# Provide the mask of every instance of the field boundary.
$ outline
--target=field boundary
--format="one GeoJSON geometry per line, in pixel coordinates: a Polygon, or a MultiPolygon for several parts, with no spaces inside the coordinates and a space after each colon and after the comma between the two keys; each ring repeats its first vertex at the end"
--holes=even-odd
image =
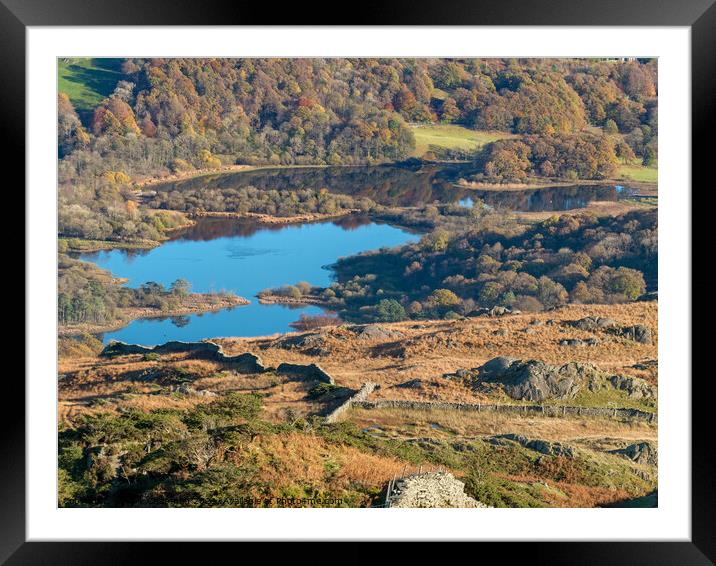
{"type": "Polygon", "coordinates": [[[652,423],[658,422],[658,414],[629,408],[589,407],[558,405],[520,405],[498,404],[476,404],[445,402],[399,400],[379,400],[373,401],[357,400],[352,402],[351,406],[370,410],[375,409],[403,409],[426,410],[446,410],[461,411],[536,414],[555,417],[564,416],[593,416],[617,418],[632,420],[642,420],[652,423]]]}
{"type": "Polygon", "coordinates": [[[378,386],[376,383],[366,382],[357,392],[340,405],[327,414],[325,418],[327,423],[333,423],[350,408],[355,404],[365,402],[367,398],[378,386]]]}

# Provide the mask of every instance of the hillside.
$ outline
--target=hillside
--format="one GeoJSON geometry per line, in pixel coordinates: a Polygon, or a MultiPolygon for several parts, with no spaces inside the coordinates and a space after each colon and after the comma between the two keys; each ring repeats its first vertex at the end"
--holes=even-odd
{"type": "Polygon", "coordinates": [[[657,71],[655,59],[625,62],[564,59],[173,59],[153,58],[145,59],[76,59],[59,61],[58,139],[60,232],[69,237],[116,241],[161,240],[165,232],[141,205],[135,206],[137,184],[171,176],[175,178],[249,165],[296,166],[311,165],[377,165],[415,159],[466,161],[474,165],[467,181],[509,184],[530,179],[604,180],[623,176],[645,180],[654,179],[658,142],[657,71]]]}
{"type": "Polygon", "coordinates": [[[59,362],[61,505],[177,505],[282,506],[282,498],[318,498],[328,506],[380,506],[389,479],[421,470],[446,470],[465,482],[465,494],[488,506],[594,506],[620,504],[651,493],[656,487],[656,423],[657,353],[657,305],[652,301],[618,305],[572,305],[543,313],[482,316],[459,321],[429,321],[327,328],[317,331],[252,339],[218,339],[226,357],[249,352],[259,356],[259,366],[246,365],[245,356],[231,360],[175,351],[98,357],[99,347],[89,342],[84,352],[66,350],[59,362]],[[528,380],[546,398],[515,397],[515,377],[493,379],[486,362],[504,354],[529,365],[528,380]],[[357,392],[368,381],[379,387],[351,408],[326,420],[326,416],[357,392]],[[571,376],[571,389],[564,394],[549,390],[551,375],[571,376]],[[648,328],[648,336],[627,329],[648,328]],[[392,409],[385,401],[405,402],[392,409]]]}
{"type": "Polygon", "coordinates": [[[124,76],[121,70],[122,59],[113,58],[70,58],[58,60],[58,89],[60,93],[66,94],[73,105],[84,119],[85,123],[88,123],[96,107],[105,99],[113,93],[118,83],[124,76]]]}

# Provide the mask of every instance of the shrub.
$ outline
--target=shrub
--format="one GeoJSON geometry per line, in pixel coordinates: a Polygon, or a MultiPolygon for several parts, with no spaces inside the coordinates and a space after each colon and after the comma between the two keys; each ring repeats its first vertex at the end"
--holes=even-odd
{"type": "Polygon", "coordinates": [[[336,390],[338,388],[336,385],[327,383],[319,383],[310,389],[308,393],[308,397],[312,399],[317,399],[336,390]]]}
{"type": "Polygon", "coordinates": [[[383,322],[398,322],[406,319],[407,317],[404,307],[394,299],[382,299],[376,307],[376,319],[383,322]]]}

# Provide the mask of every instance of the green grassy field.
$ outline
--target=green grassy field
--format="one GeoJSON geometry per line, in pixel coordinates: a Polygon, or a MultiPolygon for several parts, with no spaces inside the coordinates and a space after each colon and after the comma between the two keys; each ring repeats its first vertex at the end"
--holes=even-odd
{"type": "Polygon", "coordinates": [[[436,146],[451,149],[462,149],[466,150],[477,149],[483,145],[504,138],[514,137],[513,133],[478,131],[455,125],[415,125],[411,127],[416,140],[416,148],[413,155],[420,158],[428,151],[430,146],[436,146]]]}
{"type": "Polygon", "coordinates": [[[630,165],[624,164],[619,166],[616,177],[641,182],[657,183],[658,179],[658,170],[656,166],[652,167],[647,167],[640,165],[630,165]]]}
{"type": "Polygon", "coordinates": [[[80,115],[90,113],[105,98],[115,90],[117,82],[123,78],[120,68],[122,59],[110,58],[73,58],[71,59],[58,59],[58,91],[66,93],[80,115]]]}

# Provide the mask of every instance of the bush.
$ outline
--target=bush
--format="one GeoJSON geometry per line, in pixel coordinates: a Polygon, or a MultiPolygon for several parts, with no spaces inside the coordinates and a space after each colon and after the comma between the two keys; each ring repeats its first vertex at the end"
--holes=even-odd
{"type": "Polygon", "coordinates": [[[307,396],[311,399],[317,399],[338,389],[337,385],[326,383],[319,383],[310,389],[307,396]]]}
{"type": "Polygon", "coordinates": [[[376,319],[382,322],[398,322],[406,319],[407,315],[403,306],[394,299],[383,299],[378,304],[376,308],[376,319]]]}

